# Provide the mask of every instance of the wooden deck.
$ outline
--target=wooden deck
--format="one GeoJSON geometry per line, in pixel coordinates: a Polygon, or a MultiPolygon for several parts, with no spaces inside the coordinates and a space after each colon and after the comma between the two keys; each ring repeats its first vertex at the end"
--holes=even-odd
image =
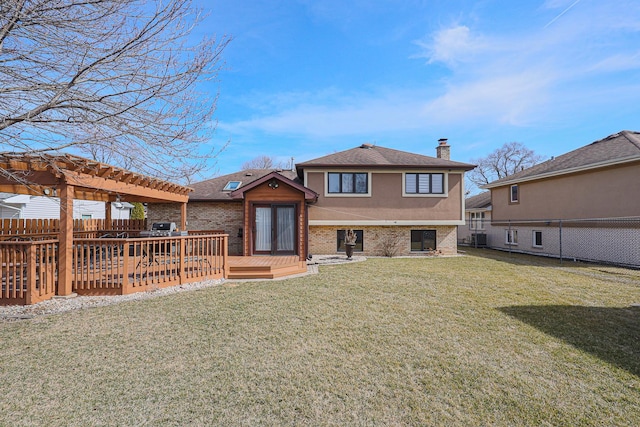
{"type": "Polygon", "coordinates": [[[306,261],[298,256],[253,256],[249,257],[237,256],[229,256],[228,259],[229,270],[227,279],[231,280],[236,279],[270,279],[283,277],[307,272],[307,266],[306,261]]]}

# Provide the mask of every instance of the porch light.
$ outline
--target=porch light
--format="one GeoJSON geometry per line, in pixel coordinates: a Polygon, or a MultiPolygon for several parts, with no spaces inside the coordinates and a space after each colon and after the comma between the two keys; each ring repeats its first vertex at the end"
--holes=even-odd
{"type": "Polygon", "coordinates": [[[270,188],[275,190],[276,189],[279,187],[279,184],[277,180],[276,179],[272,179],[268,184],[268,185],[270,188]]]}

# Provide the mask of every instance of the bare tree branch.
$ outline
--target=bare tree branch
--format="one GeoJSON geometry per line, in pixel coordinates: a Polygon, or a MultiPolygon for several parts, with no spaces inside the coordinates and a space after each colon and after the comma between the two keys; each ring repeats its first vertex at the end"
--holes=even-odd
{"type": "Polygon", "coordinates": [[[223,147],[212,147],[210,141],[216,125],[213,116],[218,95],[202,93],[202,83],[216,78],[222,64],[221,55],[231,38],[205,39],[193,45],[189,36],[202,19],[199,11],[192,9],[190,0],[1,0],[0,5],[0,151],[35,152],[56,152],[66,150],[162,178],[183,181],[188,180],[188,176],[204,169],[223,147]]]}
{"type": "Polygon", "coordinates": [[[497,149],[485,157],[472,160],[470,161],[478,167],[467,173],[467,178],[474,184],[479,187],[487,184],[495,180],[500,179],[535,165],[544,160],[544,157],[529,149],[519,142],[510,142],[497,149]]]}
{"type": "Polygon", "coordinates": [[[278,162],[275,158],[265,155],[261,155],[243,163],[241,168],[242,170],[255,169],[267,169],[284,168],[284,164],[282,162],[278,162]]]}

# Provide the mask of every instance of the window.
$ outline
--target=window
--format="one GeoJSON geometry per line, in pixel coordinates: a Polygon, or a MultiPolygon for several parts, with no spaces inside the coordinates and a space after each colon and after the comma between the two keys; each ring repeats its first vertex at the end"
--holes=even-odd
{"type": "Polygon", "coordinates": [[[534,230],[532,236],[532,245],[533,247],[542,248],[542,231],[538,231],[534,230]]]}
{"type": "Polygon", "coordinates": [[[351,193],[364,194],[368,193],[368,173],[328,173],[328,193],[351,193]]]}
{"type": "Polygon", "coordinates": [[[511,185],[510,190],[510,202],[513,203],[518,203],[519,201],[519,189],[517,184],[515,185],[511,185]]]}
{"type": "Polygon", "coordinates": [[[83,220],[87,220],[92,219],[92,214],[81,214],[81,219],[83,220]]]}
{"type": "Polygon", "coordinates": [[[470,217],[469,228],[472,230],[484,230],[484,226],[485,212],[470,212],[470,217]]]}
{"type": "Polygon", "coordinates": [[[440,173],[407,173],[405,176],[405,193],[410,194],[444,194],[444,174],[440,173]]]}
{"type": "Polygon", "coordinates": [[[229,181],[225,186],[223,189],[223,191],[231,191],[235,190],[239,188],[241,184],[241,181],[229,181]]]}
{"type": "Polygon", "coordinates": [[[518,243],[518,237],[517,230],[515,229],[506,229],[505,232],[505,244],[510,245],[517,245],[518,243]]]}
{"type": "MultiPolygon", "coordinates": [[[[337,230],[337,252],[345,252],[345,246],[344,242],[346,230],[337,230]]],[[[353,230],[356,235],[356,244],[353,251],[359,252],[363,252],[363,230],[353,230]]]]}
{"type": "Polygon", "coordinates": [[[429,251],[436,250],[436,230],[411,230],[411,251],[429,251]]]}

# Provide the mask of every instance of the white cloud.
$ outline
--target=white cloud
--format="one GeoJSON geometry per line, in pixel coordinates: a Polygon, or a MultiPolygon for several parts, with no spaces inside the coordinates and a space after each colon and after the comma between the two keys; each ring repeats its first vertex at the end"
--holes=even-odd
{"type": "Polygon", "coordinates": [[[441,62],[451,67],[458,65],[459,63],[470,62],[475,57],[490,47],[489,42],[477,36],[471,34],[470,30],[467,26],[458,25],[438,31],[433,37],[433,41],[416,41],[415,43],[424,50],[421,54],[415,56],[427,58],[429,63],[441,62]]]}

